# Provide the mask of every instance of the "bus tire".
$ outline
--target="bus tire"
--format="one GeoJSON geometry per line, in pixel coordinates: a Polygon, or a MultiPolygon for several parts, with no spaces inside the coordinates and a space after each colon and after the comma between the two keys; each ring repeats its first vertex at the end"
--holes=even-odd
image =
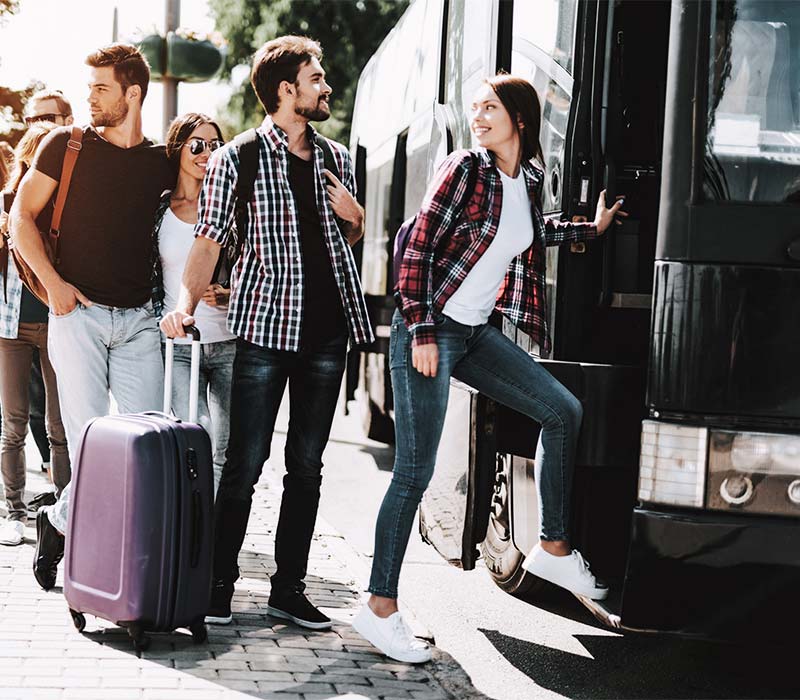
{"type": "Polygon", "coordinates": [[[481,545],[483,557],[490,574],[496,585],[504,591],[517,597],[533,595],[542,590],[547,586],[546,582],[528,573],[522,566],[525,555],[515,548],[509,537],[504,536],[503,531],[498,531],[498,524],[491,515],[486,538],[481,545]]]}
{"type": "Polygon", "coordinates": [[[518,597],[535,595],[547,586],[546,582],[528,573],[522,566],[525,555],[515,547],[511,538],[509,519],[507,476],[504,469],[509,462],[498,454],[498,466],[497,475],[485,540],[480,544],[485,564],[495,584],[505,592],[518,597]]]}

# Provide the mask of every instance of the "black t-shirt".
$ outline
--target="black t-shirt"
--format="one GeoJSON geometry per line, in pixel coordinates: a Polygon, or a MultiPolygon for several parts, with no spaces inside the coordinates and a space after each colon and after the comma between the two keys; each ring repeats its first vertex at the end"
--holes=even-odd
{"type": "Polygon", "coordinates": [[[48,308],[44,305],[23,285],[18,323],[48,323],[48,308]]]}
{"type": "Polygon", "coordinates": [[[297,205],[299,229],[304,275],[304,309],[301,334],[301,347],[307,349],[317,347],[324,343],[347,333],[347,325],[338,285],[335,278],[323,232],[315,191],[315,175],[313,161],[306,161],[289,152],[289,183],[297,205]]]}
{"type": "MultiPolygon", "coordinates": [[[[62,217],[58,272],[68,282],[74,285],[93,302],[123,308],[142,306],[151,297],[152,249],[152,233],[155,214],[161,193],[175,184],[175,175],[167,161],[164,147],[154,145],[147,140],[132,148],[120,148],[106,141],[92,127],[83,127],[83,144],[76,163],[62,217]]],[[[67,142],[72,127],[65,127],[53,131],[43,141],[32,167],[59,181],[67,142]]]]}

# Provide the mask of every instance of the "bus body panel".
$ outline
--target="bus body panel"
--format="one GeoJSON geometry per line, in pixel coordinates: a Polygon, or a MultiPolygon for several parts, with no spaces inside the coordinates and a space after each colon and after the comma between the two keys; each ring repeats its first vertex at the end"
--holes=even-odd
{"type": "Polygon", "coordinates": [[[763,424],[771,418],[800,420],[800,376],[797,365],[797,346],[800,335],[800,271],[789,269],[659,261],[656,266],[654,307],[648,393],[648,404],[652,410],[723,417],[731,415],[763,424]]]}
{"type": "Polygon", "coordinates": [[[758,640],[796,644],[797,629],[800,625],[800,608],[797,604],[797,592],[800,588],[800,549],[797,545],[797,522],[790,519],[732,516],[704,512],[676,511],[637,508],[634,512],[630,551],[623,595],[621,618],[623,627],[640,630],[668,632],[731,640],[758,640]]]}

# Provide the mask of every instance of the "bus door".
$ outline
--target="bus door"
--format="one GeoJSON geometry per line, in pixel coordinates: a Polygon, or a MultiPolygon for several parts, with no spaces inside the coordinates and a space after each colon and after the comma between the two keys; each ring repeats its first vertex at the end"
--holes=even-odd
{"type": "MultiPolygon", "coordinates": [[[[573,539],[603,576],[621,581],[635,496],[646,365],[659,187],[660,155],[669,24],[668,2],[578,2],[574,0],[550,0],[536,3],[502,3],[512,13],[510,27],[497,54],[510,56],[510,71],[533,82],[542,100],[543,116],[541,136],[546,168],[543,209],[550,216],[593,218],[596,199],[602,189],[626,194],[630,220],[598,241],[548,249],[547,309],[554,341],[553,358],[544,358],[529,338],[504,321],[504,332],[533,355],[583,402],[584,422],[579,445],[574,495],[573,539]],[[640,27],[651,27],[645,36],[640,27]]],[[[457,516],[483,513],[482,504],[491,503],[487,521],[462,522],[456,538],[464,567],[484,537],[483,552],[490,572],[504,589],[519,593],[532,585],[520,567],[523,556],[538,539],[538,510],[533,465],[539,425],[501,406],[492,406],[489,420],[475,413],[481,402],[462,397],[460,411],[473,427],[484,426],[486,436],[462,430],[461,448],[474,445],[467,475],[460,480],[462,508],[450,510],[457,516]],[[480,442],[492,440],[496,458],[480,462],[474,458],[488,451],[480,442]],[[495,473],[493,494],[484,492],[487,468],[495,473]]],[[[442,513],[431,510],[422,514],[427,522],[441,521],[442,513]]],[[[459,394],[451,394],[451,410],[456,403],[459,394]]]]}

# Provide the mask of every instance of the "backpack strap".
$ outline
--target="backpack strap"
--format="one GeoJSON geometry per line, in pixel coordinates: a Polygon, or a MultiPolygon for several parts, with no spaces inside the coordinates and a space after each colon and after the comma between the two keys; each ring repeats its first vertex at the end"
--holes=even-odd
{"type": "MultiPolygon", "coordinates": [[[[253,195],[258,166],[258,134],[254,127],[234,137],[233,143],[238,156],[239,164],[237,182],[234,193],[235,199],[235,216],[236,232],[235,249],[232,256],[232,263],[236,262],[241,256],[247,231],[249,218],[248,207],[253,195]]],[[[223,248],[212,279],[216,280],[223,262],[225,251],[223,248]]]]}
{"type": "Polygon", "coordinates": [[[63,162],[60,180],[49,232],[49,236],[53,254],[53,262],[56,266],[59,261],[59,244],[61,220],[73,172],[79,153],[82,147],[83,130],[78,126],[73,126],[68,140],[63,162]]]}
{"type": "Polygon", "coordinates": [[[325,168],[331,172],[341,181],[342,177],[334,155],[333,150],[327,138],[316,132],[315,139],[316,143],[323,151],[324,164],[325,168]]]}
{"type": "Polygon", "coordinates": [[[470,149],[470,170],[468,178],[468,182],[464,198],[461,204],[460,215],[466,207],[473,195],[477,184],[479,165],[478,156],[470,149]]]}

